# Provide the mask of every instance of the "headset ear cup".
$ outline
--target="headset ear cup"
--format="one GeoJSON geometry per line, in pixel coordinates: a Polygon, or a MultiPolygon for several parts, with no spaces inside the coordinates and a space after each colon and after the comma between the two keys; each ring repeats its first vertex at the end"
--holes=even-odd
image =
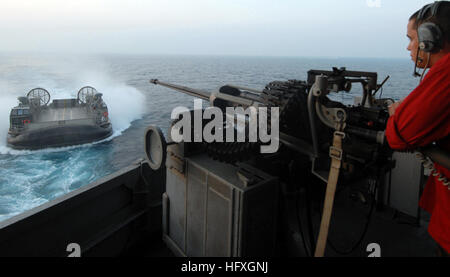
{"type": "Polygon", "coordinates": [[[437,25],[433,23],[429,22],[420,25],[417,30],[419,42],[419,48],[425,52],[430,53],[432,53],[439,52],[442,47],[442,33],[437,25]]]}
{"type": "Polygon", "coordinates": [[[419,45],[420,50],[421,50],[427,53],[431,53],[435,47],[433,43],[429,42],[421,42],[419,45]]]}
{"type": "Polygon", "coordinates": [[[428,45],[424,42],[420,42],[419,45],[419,49],[426,52],[426,50],[428,47],[427,48],[428,45]]]}

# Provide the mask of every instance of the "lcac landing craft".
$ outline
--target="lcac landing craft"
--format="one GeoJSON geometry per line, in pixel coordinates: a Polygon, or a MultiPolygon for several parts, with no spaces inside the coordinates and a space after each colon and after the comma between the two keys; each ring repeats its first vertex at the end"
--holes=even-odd
{"type": "Polygon", "coordinates": [[[52,147],[59,147],[75,145],[93,142],[109,137],[112,133],[112,126],[108,114],[108,108],[102,98],[102,94],[97,92],[95,88],[87,86],[79,90],[77,99],[56,99],[50,104],[50,95],[48,91],[42,88],[36,88],[30,91],[26,97],[18,97],[20,104],[12,109],[10,115],[10,127],[7,138],[7,142],[8,146],[17,149],[38,149],[52,147]]]}

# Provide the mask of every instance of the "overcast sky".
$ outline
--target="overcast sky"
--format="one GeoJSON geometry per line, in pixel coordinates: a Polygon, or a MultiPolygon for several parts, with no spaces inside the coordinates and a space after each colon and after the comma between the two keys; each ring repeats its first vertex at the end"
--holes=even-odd
{"type": "Polygon", "coordinates": [[[0,0],[0,52],[20,51],[29,52],[157,54],[229,55],[343,57],[391,57],[408,58],[406,31],[406,26],[409,16],[431,0],[413,0],[226,0],[0,0]]]}

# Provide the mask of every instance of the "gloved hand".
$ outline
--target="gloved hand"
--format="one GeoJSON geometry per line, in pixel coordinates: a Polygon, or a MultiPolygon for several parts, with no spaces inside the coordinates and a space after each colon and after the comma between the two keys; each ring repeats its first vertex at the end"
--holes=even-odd
{"type": "Polygon", "coordinates": [[[390,116],[393,116],[395,113],[395,111],[402,102],[404,100],[400,100],[400,101],[394,103],[388,106],[388,111],[390,116]]]}

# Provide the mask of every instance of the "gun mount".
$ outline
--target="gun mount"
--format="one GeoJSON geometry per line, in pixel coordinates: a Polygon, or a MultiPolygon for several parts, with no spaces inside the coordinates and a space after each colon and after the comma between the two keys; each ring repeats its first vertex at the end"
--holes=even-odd
{"type": "MultiPolygon", "coordinates": [[[[391,158],[392,152],[383,139],[388,117],[387,106],[392,103],[393,99],[376,99],[375,95],[385,82],[377,84],[377,73],[369,72],[349,71],[344,68],[330,70],[309,70],[307,81],[294,80],[270,82],[262,91],[235,85],[224,85],[214,92],[209,92],[163,82],[153,78],[150,82],[208,101],[211,107],[218,107],[224,114],[221,127],[214,131],[225,134],[230,127],[234,133],[244,133],[245,140],[235,142],[201,141],[182,141],[177,143],[170,138],[168,144],[155,126],[150,128],[146,135],[146,152],[150,163],[156,168],[164,163],[167,168],[167,191],[163,197],[163,206],[166,211],[163,225],[167,227],[164,237],[170,248],[180,255],[206,255],[218,254],[235,256],[262,253],[266,254],[273,250],[272,245],[262,249],[256,241],[248,242],[240,252],[233,248],[224,254],[219,248],[197,243],[201,236],[221,236],[218,228],[219,222],[207,234],[202,231],[190,229],[188,214],[207,225],[212,223],[209,213],[228,213],[224,217],[239,221],[244,227],[239,231],[230,229],[226,236],[235,242],[249,236],[249,229],[263,228],[264,232],[255,236],[260,240],[271,241],[276,235],[271,227],[278,220],[288,222],[284,216],[278,219],[278,200],[288,203],[289,193],[296,193],[308,183],[327,181],[330,166],[333,135],[336,131],[345,133],[339,158],[342,162],[339,186],[362,186],[369,197],[382,199],[384,176],[393,165],[391,158]],[[250,139],[251,112],[245,113],[243,109],[254,108],[259,125],[267,122],[268,130],[275,131],[279,125],[279,149],[274,153],[260,153],[257,146],[267,143],[260,140],[255,142],[250,139]],[[329,99],[330,93],[349,93],[356,82],[362,85],[361,102],[351,106],[329,99]],[[238,198],[243,200],[239,207],[232,206],[219,208],[214,197],[202,193],[222,182],[222,188],[213,190],[232,203],[238,198]],[[263,209],[260,205],[245,199],[252,195],[271,207],[265,207],[265,215],[258,215],[254,209],[263,209]],[[231,114],[233,124],[229,124],[229,108],[241,109],[241,119],[231,114]],[[192,210],[198,201],[205,203],[206,215],[202,211],[192,210]],[[241,193],[228,196],[223,191],[241,191],[241,193]],[[240,217],[241,213],[248,214],[251,223],[240,217]],[[188,225],[180,226],[176,222],[186,219],[188,225]],[[251,192],[254,187],[260,187],[264,192],[251,192]],[[185,241],[180,238],[196,237],[195,241],[185,241]],[[268,115],[262,114],[260,108],[267,108],[268,115]],[[279,108],[279,114],[273,114],[272,108],[279,108]],[[239,128],[239,120],[244,122],[245,128],[239,128]],[[167,155],[160,154],[166,149],[167,155]],[[279,122],[272,121],[275,117],[279,122]]],[[[182,127],[182,132],[192,135],[196,130],[192,125],[190,130],[182,127]]],[[[172,122],[169,133],[177,126],[178,118],[172,122]]],[[[201,118],[203,128],[212,120],[201,118]]],[[[195,117],[195,111],[191,110],[188,116],[195,117]]],[[[232,243],[224,237],[222,243],[232,243]]],[[[227,226],[231,228],[233,220],[227,226]]]]}
{"type": "MultiPolygon", "coordinates": [[[[332,132],[339,124],[343,124],[343,129],[350,134],[364,141],[377,142],[380,146],[384,144],[384,130],[388,117],[387,106],[394,101],[390,99],[376,99],[375,94],[382,85],[377,85],[377,73],[368,72],[348,71],[344,68],[338,69],[334,67],[333,71],[312,70],[308,72],[308,82],[295,80],[270,82],[262,91],[233,85],[222,86],[218,91],[212,93],[187,87],[162,82],[152,78],[151,83],[164,86],[210,102],[211,106],[219,107],[225,113],[227,107],[240,107],[244,108],[253,107],[279,107],[280,111],[279,118],[280,133],[279,140],[285,147],[308,156],[313,159],[321,155],[321,145],[330,141],[332,132]],[[349,107],[335,101],[330,100],[327,95],[332,92],[350,92],[353,83],[361,82],[363,89],[363,95],[361,103],[355,106],[349,107]]],[[[224,161],[234,162],[242,159],[243,155],[236,155],[236,149],[228,145],[224,148],[233,148],[233,152],[223,149],[217,154],[213,151],[209,151],[214,158],[224,161]],[[231,157],[226,153],[231,152],[231,157]]],[[[235,143],[236,148],[242,148],[242,143],[235,143]]],[[[268,115],[268,124],[270,130],[270,114],[268,115]]],[[[208,148],[215,149],[211,143],[208,148]]]]}

